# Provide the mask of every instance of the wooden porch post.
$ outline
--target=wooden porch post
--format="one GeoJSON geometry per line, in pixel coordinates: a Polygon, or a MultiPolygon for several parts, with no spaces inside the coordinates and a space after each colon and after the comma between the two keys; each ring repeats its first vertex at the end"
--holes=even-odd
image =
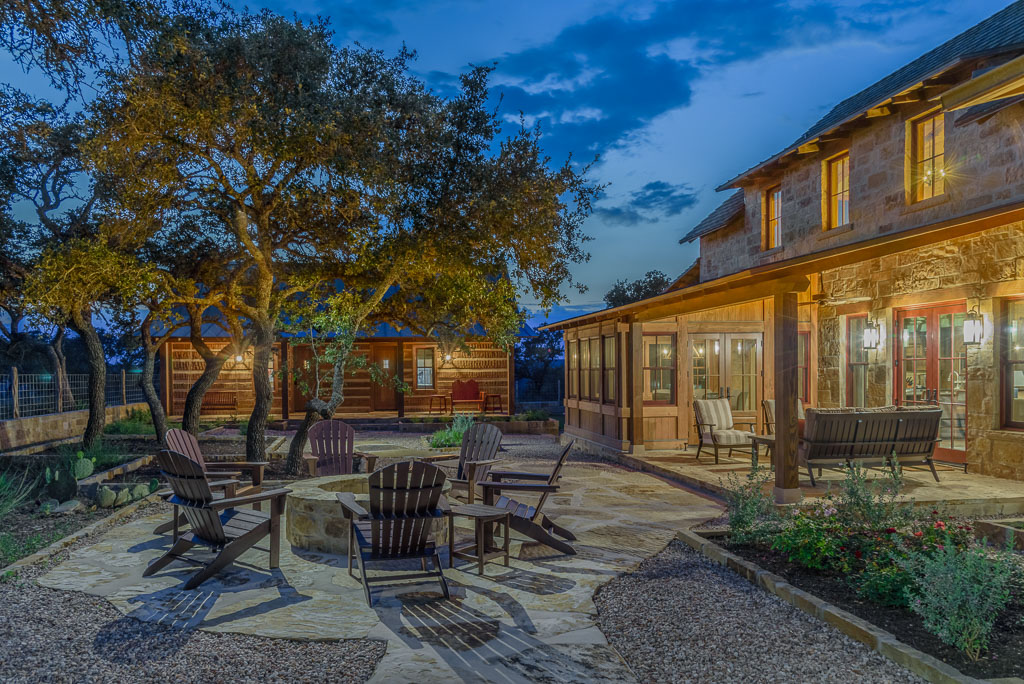
{"type": "Polygon", "coordinates": [[[632,454],[641,453],[645,450],[644,439],[643,406],[643,351],[642,322],[631,321],[629,331],[629,361],[628,368],[630,380],[629,389],[631,398],[630,403],[630,437],[632,448],[632,454]]]}
{"type": "MultiPolygon", "coordinates": [[[[397,343],[395,373],[397,378],[402,381],[405,381],[404,366],[404,341],[400,339],[397,343]]],[[[405,392],[396,390],[396,400],[397,414],[399,418],[405,417],[405,392]]]]}
{"type": "Polygon", "coordinates": [[[777,503],[794,503],[800,499],[799,476],[797,456],[798,332],[798,296],[796,292],[779,292],[774,295],[774,345],[775,401],[776,419],[774,457],[776,468],[774,494],[777,503]]]}

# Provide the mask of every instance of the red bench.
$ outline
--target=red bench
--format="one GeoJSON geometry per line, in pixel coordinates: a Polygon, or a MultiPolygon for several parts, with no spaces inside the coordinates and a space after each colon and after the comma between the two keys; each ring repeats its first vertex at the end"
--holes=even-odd
{"type": "Polygon", "coordinates": [[[486,394],[480,390],[476,381],[471,379],[469,380],[454,380],[450,396],[451,400],[451,409],[454,414],[457,404],[471,404],[475,406],[476,412],[480,413],[484,412],[486,394]]]}

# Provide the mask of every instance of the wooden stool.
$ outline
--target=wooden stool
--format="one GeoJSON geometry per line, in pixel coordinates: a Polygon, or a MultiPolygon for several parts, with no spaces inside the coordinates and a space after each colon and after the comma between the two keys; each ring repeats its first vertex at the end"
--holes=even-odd
{"type": "Polygon", "coordinates": [[[447,413],[448,405],[448,396],[441,394],[434,394],[429,396],[428,414],[432,414],[434,412],[435,402],[440,404],[438,411],[438,413],[442,415],[447,413]]]}
{"type": "Polygon", "coordinates": [[[452,506],[449,518],[449,568],[453,567],[454,559],[457,558],[478,563],[478,575],[484,576],[484,563],[493,558],[503,557],[505,567],[509,567],[510,521],[510,512],[506,509],[478,504],[467,504],[452,506]],[[471,518],[474,522],[474,541],[456,547],[454,536],[454,520],[456,516],[471,518]],[[489,529],[491,524],[497,523],[499,527],[503,521],[504,525],[503,545],[499,548],[493,545],[493,530],[489,529]]]}
{"type": "Polygon", "coordinates": [[[503,413],[503,400],[501,394],[490,393],[485,395],[484,406],[484,413],[494,408],[494,404],[496,403],[498,413],[503,413]]]}

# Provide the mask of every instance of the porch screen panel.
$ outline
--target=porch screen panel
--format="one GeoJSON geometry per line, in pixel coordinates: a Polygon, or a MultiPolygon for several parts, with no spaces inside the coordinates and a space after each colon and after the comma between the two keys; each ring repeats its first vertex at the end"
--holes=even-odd
{"type": "Polygon", "coordinates": [[[605,403],[614,403],[617,397],[616,388],[616,339],[614,335],[610,335],[602,337],[603,357],[603,399],[605,403]]]}
{"type": "Polygon", "coordinates": [[[643,335],[643,356],[645,365],[643,371],[643,398],[645,402],[655,404],[670,404],[674,402],[675,356],[675,335],[643,335]]]}
{"type": "Polygon", "coordinates": [[[578,375],[579,353],[579,343],[577,340],[569,341],[567,352],[568,360],[568,396],[574,398],[578,397],[578,375]]]}
{"type": "Polygon", "coordinates": [[[692,338],[691,355],[691,374],[693,385],[693,399],[716,399],[721,396],[720,357],[720,343],[718,339],[711,340],[707,339],[692,338]]]}
{"type": "Polygon", "coordinates": [[[1007,302],[1004,322],[1005,338],[1002,368],[1002,386],[1004,423],[1009,427],[1024,428],[1024,300],[1013,300],[1007,302]]]}
{"type": "Polygon", "coordinates": [[[581,399],[587,399],[591,397],[590,368],[590,352],[591,348],[588,340],[580,340],[580,393],[579,395],[581,399]]]}
{"type": "Polygon", "coordinates": [[[751,411],[755,410],[757,374],[757,341],[752,339],[735,339],[729,341],[729,385],[730,403],[733,411],[751,411]]]}
{"type": "Polygon", "coordinates": [[[593,338],[589,340],[590,352],[590,365],[589,369],[590,379],[590,399],[595,400],[600,400],[601,380],[601,365],[602,361],[601,342],[600,338],[593,338]]]}
{"type": "Polygon", "coordinates": [[[868,318],[864,316],[850,316],[847,320],[847,358],[846,387],[847,407],[867,407],[868,351],[863,348],[864,331],[868,318]]]}

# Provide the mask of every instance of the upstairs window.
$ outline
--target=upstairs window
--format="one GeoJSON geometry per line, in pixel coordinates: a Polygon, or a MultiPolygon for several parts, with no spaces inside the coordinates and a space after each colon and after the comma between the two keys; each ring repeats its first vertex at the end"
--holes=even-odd
{"type": "Polygon", "coordinates": [[[435,385],[435,354],[433,348],[417,348],[415,360],[416,366],[416,386],[420,389],[432,389],[435,385]]]}
{"type": "Polygon", "coordinates": [[[833,229],[850,223],[850,187],[849,180],[850,158],[849,153],[845,153],[828,161],[827,174],[828,212],[827,229],[833,229]]]}
{"type": "Polygon", "coordinates": [[[944,191],[944,116],[941,112],[914,122],[912,127],[913,201],[919,201],[942,195],[944,191]]]}
{"type": "Polygon", "coordinates": [[[765,210],[764,233],[764,250],[770,250],[780,246],[781,242],[780,232],[781,224],[781,203],[782,199],[781,186],[774,186],[765,192],[764,206],[765,210]]]}

